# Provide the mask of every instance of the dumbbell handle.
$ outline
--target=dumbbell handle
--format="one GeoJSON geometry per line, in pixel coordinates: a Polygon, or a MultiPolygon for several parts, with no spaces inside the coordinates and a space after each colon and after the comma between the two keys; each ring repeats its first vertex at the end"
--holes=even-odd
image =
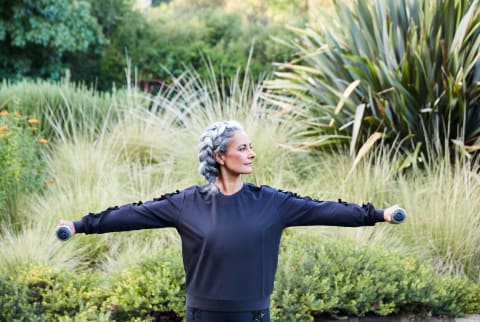
{"type": "Polygon", "coordinates": [[[72,232],[69,226],[65,225],[61,225],[63,226],[59,226],[56,230],[56,234],[57,238],[63,241],[67,241],[72,236],[72,232]]]}
{"type": "Polygon", "coordinates": [[[405,210],[401,208],[398,208],[394,210],[391,215],[392,223],[395,224],[399,224],[405,221],[407,214],[405,210]]]}

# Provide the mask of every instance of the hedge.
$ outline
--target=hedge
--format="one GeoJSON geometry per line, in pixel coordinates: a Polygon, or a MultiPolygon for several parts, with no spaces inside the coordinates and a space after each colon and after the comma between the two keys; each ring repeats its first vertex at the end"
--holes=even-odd
{"type": "MultiPolygon", "coordinates": [[[[328,241],[311,235],[286,233],[284,237],[272,300],[271,312],[273,321],[313,321],[315,316],[327,314],[337,318],[342,318],[372,314],[385,316],[406,313],[427,316],[433,315],[456,316],[480,312],[480,285],[474,283],[466,278],[437,274],[430,265],[419,259],[384,248],[356,245],[350,241],[328,241]]],[[[38,265],[19,267],[13,275],[8,275],[6,271],[0,271],[0,303],[1,321],[104,321],[108,320],[125,321],[146,321],[163,312],[177,318],[177,322],[184,317],[185,280],[179,248],[162,250],[129,269],[110,275],[96,271],[79,273],[38,265]]]]}

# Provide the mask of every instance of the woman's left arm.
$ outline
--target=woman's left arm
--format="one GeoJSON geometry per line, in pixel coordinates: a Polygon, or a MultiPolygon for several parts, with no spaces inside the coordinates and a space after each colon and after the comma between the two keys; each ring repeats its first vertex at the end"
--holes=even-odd
{"type": "Polygon", "coordinates": [[[339,200],[338,202],[332,201],[321,201],[315,200],[309,197],[301,197],[290,192],[279,192],[280,196],[279,212],[283,219],[285,226],[304,226],[319,225],[338,226],[353,227],[374,225],[378,222],[392,222],[392,214],[395,209],[400,208],[396,205],[385,209],[377,209],[370,203],[360,205],[339,200]]]}

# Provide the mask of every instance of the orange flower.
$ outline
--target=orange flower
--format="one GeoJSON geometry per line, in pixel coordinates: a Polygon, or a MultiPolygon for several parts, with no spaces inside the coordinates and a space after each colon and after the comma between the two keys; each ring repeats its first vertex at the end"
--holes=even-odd
{"type": "Polygon", "coordinates": [[[33,124],[37,124],[38,122],[38,120],[33,118],[30,118],[28,121],[28,123],[33,124]]]}
{"type": "Polygon", "coordinates": [[[1,110],[3,111],[0,111],[0,116],[8,116],[9,114],[9,112],[5,110],[1,110]]]}
{"type": "Polygon", "coordinates": [[[0,131],[5,131],[9,128],[8,127],[7,125],[2,125],[4,126],[0,126],[0,131]]]}
{"type": "Polygon", "coordinates": [[[6,137],[7,135],[7,133],[0,133],[0,138],[6,137]]]}
{"type": "Polygon", "coordinates": [[[42,138],[37,141],[41,144],[46,144],[48,142],[47,139],[42,138]]]}
{"type": "Polygon", "coordinates": [[[53,184],[56,182],[55,178],[52,178],[44,180],[44,184],[46,185],[53,184]]]}
{"type": "Polygon", "coordinates": [[[22,116],[23,115],[18,112],[17,111],[15,115],[17,118],[21,118],[22,116]]]}

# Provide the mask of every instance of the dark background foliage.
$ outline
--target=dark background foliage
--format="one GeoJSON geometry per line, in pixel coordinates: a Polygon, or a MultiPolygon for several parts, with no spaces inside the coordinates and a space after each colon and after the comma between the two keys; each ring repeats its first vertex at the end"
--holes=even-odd
{"type": "Polygon", "coordinates": [[[110,90],[113,86],[122,87],[127,81],[127,77],[135,78],[134,72],[127,75],[126,71],[129,61],[136,73],[136,80],[140,86],[168,84],[173,76],[179,76],[188,69],[195,69],[201,77],[208,78],[212,73],[209,62],[218,78],[230,78],[247,65],[251,51],[249,70],[255,77],[272,72],[272,61],[286,61],[294,49],[279,44],[273,37],[284,37],[289,33],[284,30],[284,24],[262,16],[228,13],[213,4],[189,4],[185,7],[167,4],[156,10],[161,13],[156,19],[149,19],[139,10],[134,10],[134,2],[130,0],[85,0],[81,1],[45,0],[35,2],[25,1],[5,1],[0,4],[0,44],[5,50],[1,52],[0,78],[16,81],[26,77],[59,80],[69,71],[71,81],[82,82],[101,90],[110,90]]]}

